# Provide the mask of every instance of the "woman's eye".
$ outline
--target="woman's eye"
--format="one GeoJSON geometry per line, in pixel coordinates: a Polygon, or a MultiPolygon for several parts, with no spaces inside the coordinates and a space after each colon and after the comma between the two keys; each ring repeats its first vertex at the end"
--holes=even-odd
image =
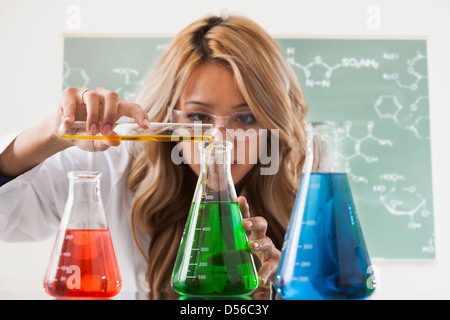
{"type": "Polygon", "coordinates": [[[194,113],[189,113],[188,116],[189,120],[194,122],[195,121],[206,122],[210,121],[210,116],[208,114],[202,113],[192,112],[194,113]]]}
{"type": "Polygon", "coordinates": [[[239,123],[245,124],[250,125],[248,124],[253,124],[257,122],[256,117],[251,113],[244,113],[242,114],[241,114],[236,118],[239,123]]]}

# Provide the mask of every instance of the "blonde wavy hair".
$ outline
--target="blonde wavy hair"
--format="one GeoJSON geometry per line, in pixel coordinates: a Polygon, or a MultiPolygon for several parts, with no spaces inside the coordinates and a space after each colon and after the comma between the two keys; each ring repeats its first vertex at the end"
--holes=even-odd
{"type": "MultiPolygon", "coordinates": [[[[237,193],[246,196],[252,214],[264,217],[268,223],[268,234],[277,248],[281,248],[295,198],[305,157],[306,135],[303,122],[307,107],[295,74],[273,39],[256,23],[244,16],[231,16],[227,17],[210,15],[191,24],[175,37],[144,83],[137,101],[149,114],[151,121],[168,122],[171,111],[176,107],[182,89],[193,70],[204,62],[215,63],[231,68],[240,91],[250,108],[266,129],[279,129],[279,171],[274,175],[260,175],[261,163],[256,164],[252,169],[236,186],[237,193]]],[[[170,278],[192,199],[197,179],[196,175],[187,164],[175,165],[171,160],[172,143],[162,143],[148,142],[133,160],[129,182],[129,186],[134,193],[131,214],[134,238],[148,262],[147,278],[151,292],[167,292],[170,288],[170,278]],[[144,252],[136,240],[135,227],[150,235],[148,254],[144,252]]],[[[267,138],[270,145],[270,134],[267,138]]]]}

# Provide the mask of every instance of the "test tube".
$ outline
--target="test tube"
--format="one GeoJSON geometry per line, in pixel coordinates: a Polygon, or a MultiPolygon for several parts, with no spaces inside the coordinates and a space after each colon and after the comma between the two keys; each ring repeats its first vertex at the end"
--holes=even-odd
{"type": "Polygon", "coordinates": [[[119,120],[111,134],[106,136],[101,134],[92,135],[87,130],[86,121],[75,121],[69,125],[61,124],[59,128],[59,135],[65,139],[72,140],[104,140],[137,141],[153,141],[172,142],[189,141],[194,142],[213,141],[213,128],[212,124],[193,123],[171,123],[151,122],[148,129],[141,128],[135,121],[121,121],[119,120]]]}

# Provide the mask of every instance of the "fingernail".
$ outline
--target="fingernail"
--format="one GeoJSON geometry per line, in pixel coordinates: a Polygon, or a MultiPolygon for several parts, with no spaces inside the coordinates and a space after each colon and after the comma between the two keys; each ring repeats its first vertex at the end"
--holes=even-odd
{"type": "Polygon", "coordinates": [[[265,285],[267,281],[268,280],[264,277],[260,277],[260,283],[263,285],[265,285]]]}
{"type": "Polygon", "coordinates": [[[244,223],[246,228],[251,228],[253,225],[252,221],[248,220],[243,220],[243,224],[244,223]]]}
{"type": "Polygon", "coordinates": [[[90,134],[92,135],[96,135],[97,133],[97,127],[96,123],[92,123],[90,127],[90,134]]]}
{"type": "Polygon", "coordinates": [[[144,119],[143,123],[145,127],[149,128],[150,124],[148,119],[144,119]]]}
{"type": "Polygon", "coordinates": [[[63,120],[64,123],[67,124],[71,122],[72,118],[71,116],[65,116],[63,120]]]}
{"type": "Polygon", "coordinates": [[[103,126],[102,130],[102,134],[106,136],[110,134],[111,130],[111,125],[109,124],[107,124],[103,126]]]}
{"type": "Polygon", "coordinates": [[[257,250],[261,247],[260,246],[259,242],[255,241],[253,241],[250,243],[251,247],[255,250],[257,250]]]}

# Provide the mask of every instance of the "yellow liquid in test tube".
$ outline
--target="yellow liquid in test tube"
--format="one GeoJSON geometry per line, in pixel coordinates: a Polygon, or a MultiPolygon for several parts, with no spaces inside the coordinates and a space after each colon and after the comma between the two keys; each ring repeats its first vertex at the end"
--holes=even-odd
{"type": "Polygon", "coordinates": [[[213,128],[211,124],[183,123],[151,123],[147,129],[139,127],[137,123],[133,122],[122,122],[117,124],[112,134],[107,136],[101,135],[93,135],[88,132],[86,128],[86,122],[82,121],[76,121],[68,126],[64,125],[60,125],[59,133],[62,138],[72,140],[98,140],[121,141],[149,141],[172,142],[201,142],[213,140],[213,128]]]}
{"type": "Polygon", "coordinates": [[[107,136],[87,135],[83,136],[79,135],[66,135],[64,134],[60,136],[65,139],[74,140],[98,140],[121,141],[146,141],[169,142],[180,142],[184,141],[189,142],[196,142],[211,141],[213,140],[212,136],[208,135],[124,135],[126,136],[114,135],[107,136]]]}

